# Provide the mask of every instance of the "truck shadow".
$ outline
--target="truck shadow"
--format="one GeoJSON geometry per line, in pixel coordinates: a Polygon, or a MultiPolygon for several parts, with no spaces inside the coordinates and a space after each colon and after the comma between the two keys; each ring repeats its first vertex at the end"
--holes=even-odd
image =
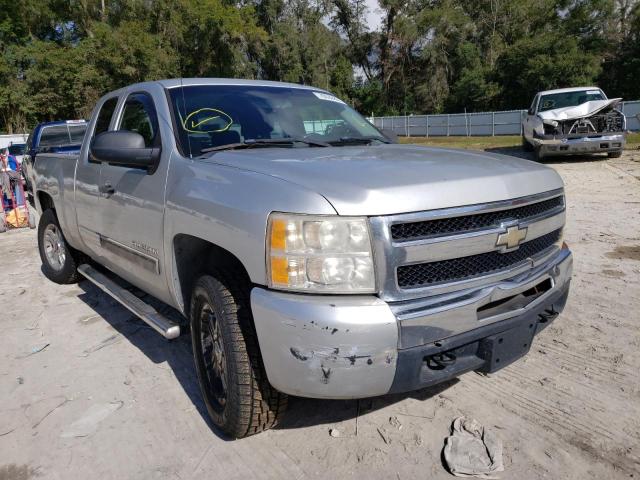
{"type": "MultiPolygon", "coordinates": [[[[358,417],[363,417],[370,413],[400,402],[408,398],[424,401],[436,396],[458,383],[459,379],[453,379],[441,384],[415,391],[401,394],[392,394],[378,397],[355,400],[326,400],[295,397],[289,397],[289,404],[287,412],[283,419],[276,429],[293,429],[321,425],[329,425],[354,419],[358,417]]],[[[433,410],[420,415],[412,414],[410,415],[426,419],[432,419],[433,410]]]]}
{"type": "MultiPolygon", "coordinates": [[[[201,416],[214,434],[224,441],[233,440],[213,425],[209,419],[206,407],[202,399],[193,361],[192,347],[189,333],[184,331],[180,337],[172,341],[168,341],[91,283],[83,280],[78,286],[84,291],[77,297],[89,306],[117,332],[145,355],[154,364],[166,363],[172,370],[180,385],[201,416]]],[[[325,400],[290,397],[288,410],[281,422],[276,428],[286,430],[318,425],[333,424],[358,417],[401,401],[407,398],[412,398],[423,401],[437,395],[455,384],[459,380],[455,379],[440,385],[404,394],[396,394],[361,400],[325,400]]],[[[172,308],[134,288],[133,293],[138,295],[167,317],[173,318],[181,316],[172,308]]],[[[424,418],[429,418],[427,413],[424,418]]]]}

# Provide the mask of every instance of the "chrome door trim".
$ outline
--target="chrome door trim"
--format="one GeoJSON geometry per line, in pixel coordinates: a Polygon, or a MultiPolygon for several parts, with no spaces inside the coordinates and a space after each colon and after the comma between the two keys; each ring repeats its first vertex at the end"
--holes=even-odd
{"type": "Polygon", "coordinates": [[[159,275],[160,273],[159,259],[128,246],[101,234],[98,234],[100,245],[102,248],[128,260],[131,261],[144,268],[159,275]]]}

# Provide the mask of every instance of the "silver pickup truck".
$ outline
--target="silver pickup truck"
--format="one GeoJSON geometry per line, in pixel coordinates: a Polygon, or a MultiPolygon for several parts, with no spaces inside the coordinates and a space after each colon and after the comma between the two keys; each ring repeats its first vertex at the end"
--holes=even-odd
{"type": "Polygon", "coordinates": [[[421,389],[471,371],[494,372],[527,353],[535,335],[552,322],[567,302],[573,257],[563,240],[565,201],[562,181],[555,171],[540,164],[493,154],[395,144],[336,96],[317,88],[272,82],[213,79],[181,79],[137,84],[105,95],[95,107],[79,156],[41,154],[32,175],[39,218],[38,242],[45,275],[55,282],[68,283],[86,277],[170,340],[190,329],[196,368],[206,406],[214,423],[233,437],[243,437],[274,426],[286,407],[287,395],[343,400],[421,389]],[[125,288],[123,280],[176,309],[185,321],[170,320],[125,288]]]}

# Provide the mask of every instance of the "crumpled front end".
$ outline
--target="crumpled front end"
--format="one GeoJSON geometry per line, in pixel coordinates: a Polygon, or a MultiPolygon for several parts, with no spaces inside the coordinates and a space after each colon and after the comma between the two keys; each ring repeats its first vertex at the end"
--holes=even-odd
{"type": "Polygon", "coordinates": [[[574,108],[574,113],[583,113],[583,116],[576,116],[566,115],[565,109],[547,111],[539,114],[539,123],[533,131],[533,146],[539,150],[539,157],[555,155],[563,155],[619,152],[624,148],[626,141],[625,135],[626,121],[624,114],[617,107],[620,99],[615,99],[619,101],[608,103],[604,108],[584,109],[574,108]]]}

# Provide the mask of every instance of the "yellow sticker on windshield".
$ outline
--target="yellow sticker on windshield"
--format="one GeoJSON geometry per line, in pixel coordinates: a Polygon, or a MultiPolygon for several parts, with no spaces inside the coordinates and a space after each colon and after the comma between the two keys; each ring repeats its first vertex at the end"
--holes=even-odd
{"type": "Polygon", "coordinates": [[[182,122],[183,130],[194,133],[218,133],[227,131],[233,123],[232,117],[225,112],[221,110],[213,108],[202,108],[190,113],[182,122]]]}

